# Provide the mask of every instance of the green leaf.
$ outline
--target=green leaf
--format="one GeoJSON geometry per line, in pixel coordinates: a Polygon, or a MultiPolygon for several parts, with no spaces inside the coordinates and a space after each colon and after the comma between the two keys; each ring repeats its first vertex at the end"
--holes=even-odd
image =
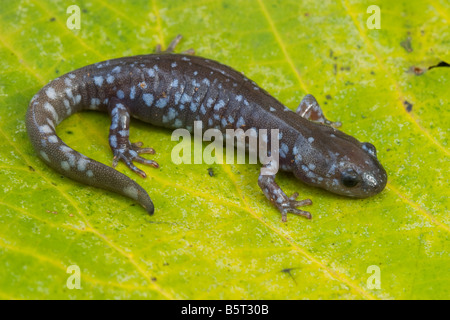
{"type": "MultiPolygon", "coordinates": [[[[446,0],[376,1],[381,10],[381,29],[367,29],[369,1],[303,2],[297,0],[213,1],[76,1],[81,10],[81,30],[67,29],[67,3],[60,1],[3,1],[0,16],[0,208],[0,298],[53,299],[109,298],[196,299],[442,299],[450,297],[449,254],[450,219],[449,166],[449,105],[450,67],[427,68],[443,61],[450,63],[450,5],[446,0]],[[198,55],[217,60],[243,72],[293,110],[306,93],[314,94],[330,119],[344,122],[342,130],[377,147],[379,158],[389,174],[389,183],[383,193],[368,199],[356,200],[338,196],[304,185],[289,174],[280,173],[276,179],[287,193],[300,192],[300,197],[313,199],[312,221],[290,215],[286,224],[258,189],[258,165],[175,165],[170,158],[172,148],[177,144],[170,139],[170,131],[132,121],[132,141],[143,141],[158,151],[152,158],[162,165],[160,169],[145,168],[149,178],[141,179],[119,164],[118,169],[137,181],[149,192],[156,206],[155,215],[150,217],[132,200],[61,177],[38,159],[27,137],[24,118],[30,98],[47,82],[71,70],[103,60],[125,56],[150,53],[158,42],[165,46],[180,32],[185,37],[177,50],[195,48],[198,55]],[[81,289],[69,289],[67,268],[72,265],[80,266],[81,289]],[[379,266],[380,289],[371,289],[371,266],[379,266]],[[209,175],[208,168],[213,168],[214,176],[209,175]]],[[[58,134],[71,147],[105,164],[110,164],[112,159],[107,140],[109,121],[107,114],[85,112],[71,117],[58,126],[58,134]]]]}

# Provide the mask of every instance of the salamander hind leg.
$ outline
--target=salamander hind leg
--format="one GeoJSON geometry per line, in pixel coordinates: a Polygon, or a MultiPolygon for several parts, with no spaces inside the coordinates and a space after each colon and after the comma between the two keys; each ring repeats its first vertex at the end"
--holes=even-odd
{"type": "MultiPolygon", "coordinates": [[[[177,35],[171,42],[167,48],[166,50],[162,50],[161,44],[158,44],[155,49],[155,53],[159,53],[157,54],[164,53],[173,53],[176,47],[180,41],[181,41],[182,37],[181,35],[177,35]]],[[[195,55],[195,50],[191,48],[180,53],[184,54],[195,55]]]]}
{"type": "Polygon", "coordinates": [[[302,100],[296,111],[297,114],[306,119],[311,121],[329,125],[336,128],[340,127],[342,125],[341,122],[333,122],[327,119],[326,119],[320,106],[314,96],[308,93],[302,100]]]}
{"type": "Polygon", "coordinates": [[[258,179],[258,184],[266,196],[277,208],[280,212],[282,216],[282,221],[285,222],[287,221],[287,213],[289,213],[306,217],[307,219],[311,219],[311,215],[309,212],[297,209],[297,207],[307,206],[312,204],[312,200],[308,199],[297,201],[298,193],[294,193],[291,197],[288,197],[278,185],[275,181],[275,175],[265,175],[261,173],[258,179]]]}
{"type": "Polygon", "coordinates": [[[129,129],[130,117],[129,112],[125,104],[116,98],[111,98],[107,109],[111,118],[111,123],[109,135],[109,143],[114,155],[113,164],[113,168],[117,165],[119,161],[123,161],[130,169],[145,178],[146,176],[145,172],[136,167],[133,163],[133,161],[158,168],[160,166],[155,161],[143,158],[138,155],[143,153],[152,154],[156,152],[151,148],[142,148],[143,142],[130,143],[129,138],[129,129]]]}

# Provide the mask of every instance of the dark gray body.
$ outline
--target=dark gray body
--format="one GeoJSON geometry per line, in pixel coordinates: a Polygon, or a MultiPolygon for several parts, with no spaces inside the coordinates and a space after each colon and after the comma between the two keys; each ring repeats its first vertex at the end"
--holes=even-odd
{"type": "Polygon", "coordinates": [[[130,116],[151,124],[173,129],[178,128],[192,129],[194,121],[199,120],[203,122],[203,129],[216,128],[223,132],[227,129],[278,129],[280,133],[280,152],[279,165],[282,170],[293,172],[302,181],[348,196],[363,197],[375,194],[384,189],[386,174],[374,155],[370,155],[357,140],[331,127],[310,121],[291,111],[242,74],[217,62],[194,56],[174,54],[155,54],[114,59],[84,67],[57,78],[41,89],[31,100],[27,115],[27,127],[30,139],[38,155],[50,166],[66,176],[83,183],[113,191],[135,199],[152,214],[153,205],[145,190],[126,176],[111,168],[84,156],[70,148],[56,136],[55,127],[64,119],[76,112],[88,109],[109,112],[115,108],[111,101],[125,105],[130,116]],[[361,186],[350,190],[339,183],[340,173],[350,167],[362,176],[368,173],[376,182],[376,186],[361,186]]]}

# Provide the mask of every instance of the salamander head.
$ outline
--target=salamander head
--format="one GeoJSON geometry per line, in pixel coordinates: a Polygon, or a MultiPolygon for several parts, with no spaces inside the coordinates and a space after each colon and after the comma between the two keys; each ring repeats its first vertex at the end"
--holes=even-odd
{"type": "Polygon", "coordinates": [[[362,143],[350,136],[342,132],[332,128],[321,125],[320,132],[316,138],[307,138],[300,136],[296,143],[297,148],[294,149],[294,175],[299,179],[310,185],[317,186],[334,193],[359,198],[363,198],[375,195],[383,190],[387,182],[387,176],[386,172],[376,157],[376,148],[371,144],[366,142],[362,143]],[[297,151],[297,150],[301,150],[301,155],[297,151]]]}

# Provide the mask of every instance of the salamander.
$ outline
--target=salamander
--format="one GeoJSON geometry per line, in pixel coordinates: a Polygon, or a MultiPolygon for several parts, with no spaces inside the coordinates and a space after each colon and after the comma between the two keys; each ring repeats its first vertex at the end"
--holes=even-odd
{"type": "MultiPolygon", "coordinates": [[[[173,50],[182,37],[177,36],[165,52],[158,47],[155,53],[108,60],[83,67],[68,73],[48,83],[31,99],[26,116],[26,126],[31,143],[39,157],[48,165],[61,174],[82,183],[112,191],[136,200],[150,214],[154,214],[154,206],[149,195],[142,187],[127,176],[110,167],[85,156],[65,144],[56,134],[55,127],[72,114],[85,110],[108,112],[111,119],[109,131],[109,144],[113,153],[113,168],[121,161],[142,177],[146,177],[145,172],[135,166],[135,162],[159,168],[155,161],[144,158],[140,154],[154,154],[154,148],[144,148],[142,142],[133,143],[129,141],[130,117],[135,118],[153,125],[171,129],[184,128],[191,130],[195,121],[201,121],[204,129],[215,128],[224,133],[226,129],[250,128],[259,129],[278,129],[279,155],[277,163],[270,162],[263,167],[279,166],[281,170],[293,173],[295,177],[306,184],[322,188],[334,193],[351,197],[363,198],[375,195],[383,190],[387,181],[387,174],[377,158],[375,146],[367,142],[361,142],[337,129],[340,123],[333,123],[325,118],[319,105],[313,95],[307,95],[301,102],[295,113],[241,73],[216,61],[196,56],[191,52],[175,54],[173,50]]],[[[276,174],[260,173],[258,184],[265,195],[280,212],[284,222],[288,212],[311,219],[311,214],[298,208],[312,203],[310,199],[297,201],[298,193],[288,196],[275,181],[276,174]]]]}

